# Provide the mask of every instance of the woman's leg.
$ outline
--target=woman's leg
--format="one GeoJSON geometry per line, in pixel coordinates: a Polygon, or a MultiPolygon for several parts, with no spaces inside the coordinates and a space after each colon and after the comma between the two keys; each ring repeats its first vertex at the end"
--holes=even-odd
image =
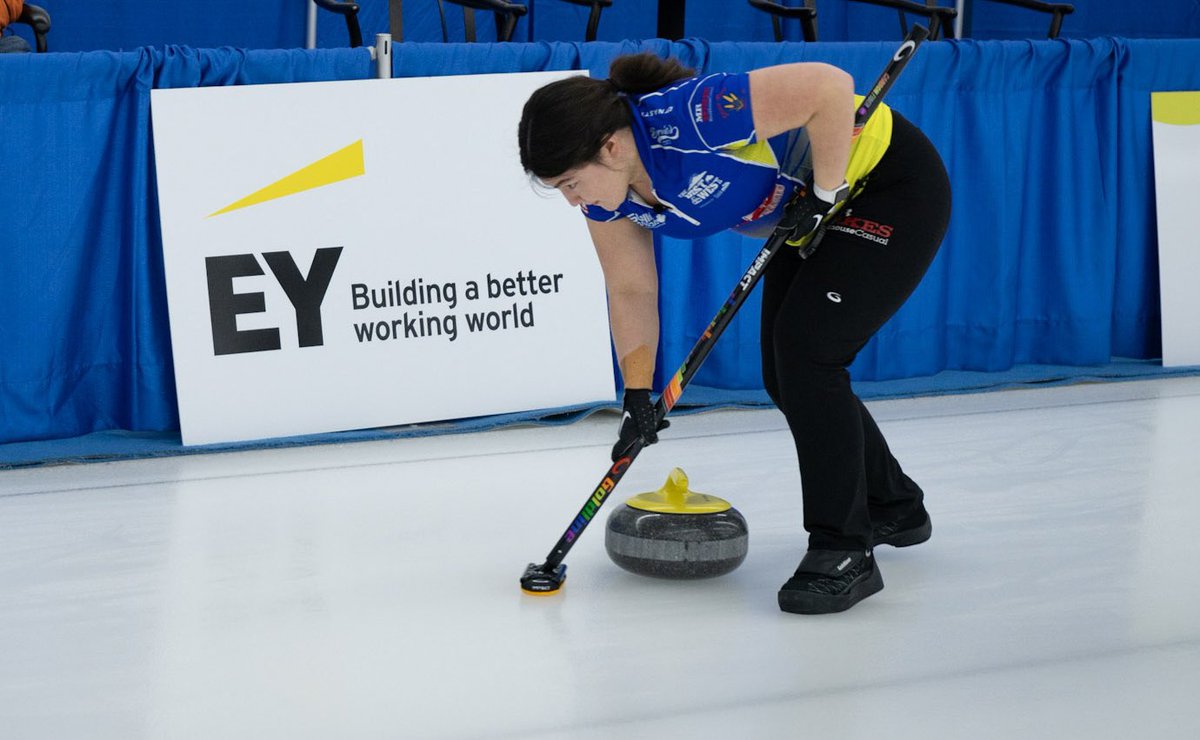
{"type": "Polygon", "coordinates": [[[764,291],[764,383],[786,417],[795,441],[804,492],[804,525],[809,533],[809,550],[869,553],[873,543],[869,501],[882,513],[914,507],[920,500],[920,489],[901,471],[873,420],[851,389],[847,368],[862,347],[910,295],[926,271],[945,232],[949,214],[949,190],[943,166],[925,137],[898,117],[893,146],[863,192],[828,229],[819,250],[805,262],[792,253],[780,254],[768,269],[764,291]]]}

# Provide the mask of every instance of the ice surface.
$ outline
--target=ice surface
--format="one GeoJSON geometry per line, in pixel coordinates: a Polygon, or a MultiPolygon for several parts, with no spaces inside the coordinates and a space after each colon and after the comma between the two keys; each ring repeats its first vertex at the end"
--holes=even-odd
{"type": "Polygon", "coordinates": [[[1200,377],[869,403],[903,467],[925,488],[935,534],[923,546],[876,551],[886,589],[843,614],[814,617],[781,613],[774,594],[803,554],[798,475],[783,417],[772,411],[724,411],[681,417],[638,459],[612,498],[658,489],[673,466],[685,469],[695,490],[729,499],[750,522],[749,557],[733,574],[706,581],[670,582],[631,575],[608,561],[603,544],[605,509],[568,556],[568,583],[556,597],[526,597],[517,582],[527,562],[541,562],[604,472],[617,418],[603,414],[564,428],[520,428],[477,434],[0,472],[0,736],[15,738],[626,738],[630,737],[1049,738],[1200,738],[1200,490],[1200,377]]]}

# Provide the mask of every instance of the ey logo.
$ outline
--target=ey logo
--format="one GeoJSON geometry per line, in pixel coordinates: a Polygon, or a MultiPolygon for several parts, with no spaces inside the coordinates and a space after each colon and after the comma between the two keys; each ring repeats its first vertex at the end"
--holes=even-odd
{"type": "MultiPolygon", "coordinates": [[[[236,293],[233,289],[234,278],[265,275],[254,254],[237,254],[206,258],[208,294],[214,353],[220,355],[281,349],[279,328],[243,330],[237,329],[237,315],[245,313],[265,312],[266,308],[265,294],[261,292],[236,293]]],[[[283,251],[262,253],[263,258],[291,303],[295,312],[298,339],[300,347],[319,346],[323,345],[323,329],[320,309],[342,250],[341,246],[317,249],[307,276],[301,274],[289,252],[283,251]]]]}
{"type": "MultiPolygon", "coordinates": [[[[281,349],[279,328],[239,330],[236,323],[239,315],[266,311],[266,295],[261,292],[234,292],[234,278],[266,275],[254,253],[206,257],[208,298],[214,350],[216,356],[281,349]]],[[[302,274],[289,251],[265,252],[261,256],[292,305],[295,313],[298,341],[300,347],[321,346],[323,342],[321,307],[343,247],[317,248],[307,275],[302,274]]],[[[209,218],[365,174],[362,140],[361,139],[211,214],[209,218]]]]}

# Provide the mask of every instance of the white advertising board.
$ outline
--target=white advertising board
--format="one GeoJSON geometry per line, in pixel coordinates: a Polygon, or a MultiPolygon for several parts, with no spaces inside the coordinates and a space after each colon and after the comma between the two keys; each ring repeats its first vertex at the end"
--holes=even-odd
{"type": "Polygon", "coordinates": [[[1196,237],[1195,211],[1200,199],[1200,92],[1152,92],[1152,122],[1161,302],[1163,367],[1200,365],[1200,239],[1196,237]]]}
{"type": "Polygon", "coordinates": [[[534,88],[572,73],[556,72],[164,90],[152,90],[153,128],[173,355],[183,443],[191,445],[436,421],[612,400],[614,391],[603,278],[582,217],[557,194],[534,188],[520,167],[515,134],[521,108],[534,88]]]}

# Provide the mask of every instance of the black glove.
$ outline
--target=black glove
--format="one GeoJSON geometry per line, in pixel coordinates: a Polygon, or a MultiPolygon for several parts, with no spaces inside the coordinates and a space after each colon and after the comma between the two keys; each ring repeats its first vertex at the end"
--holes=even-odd
{"type": "Polygon", "coordinates": [[[655,405],[651,400],[651,393],[649,389],[627,389],[624,394],[623,411],[618,440],[612,449],[611,458],[614,463],[628,451],[635,441],[640,437],[645,447],[658,442],[657,432],[668,427],[671,423],[664,418],[656,425],[655,405]]]}
{"type": "Polygon", "coordinates": [[[840,187],[832,191],[825,191],[814,184],[800,189],[790,201],[778,228],[786,229],[790,233],[786,241],[790,246],[807,247],[806,239],[816,231],[828,214],[846,200],[849,194],[849,185],[843,182],[840,187]]]}

